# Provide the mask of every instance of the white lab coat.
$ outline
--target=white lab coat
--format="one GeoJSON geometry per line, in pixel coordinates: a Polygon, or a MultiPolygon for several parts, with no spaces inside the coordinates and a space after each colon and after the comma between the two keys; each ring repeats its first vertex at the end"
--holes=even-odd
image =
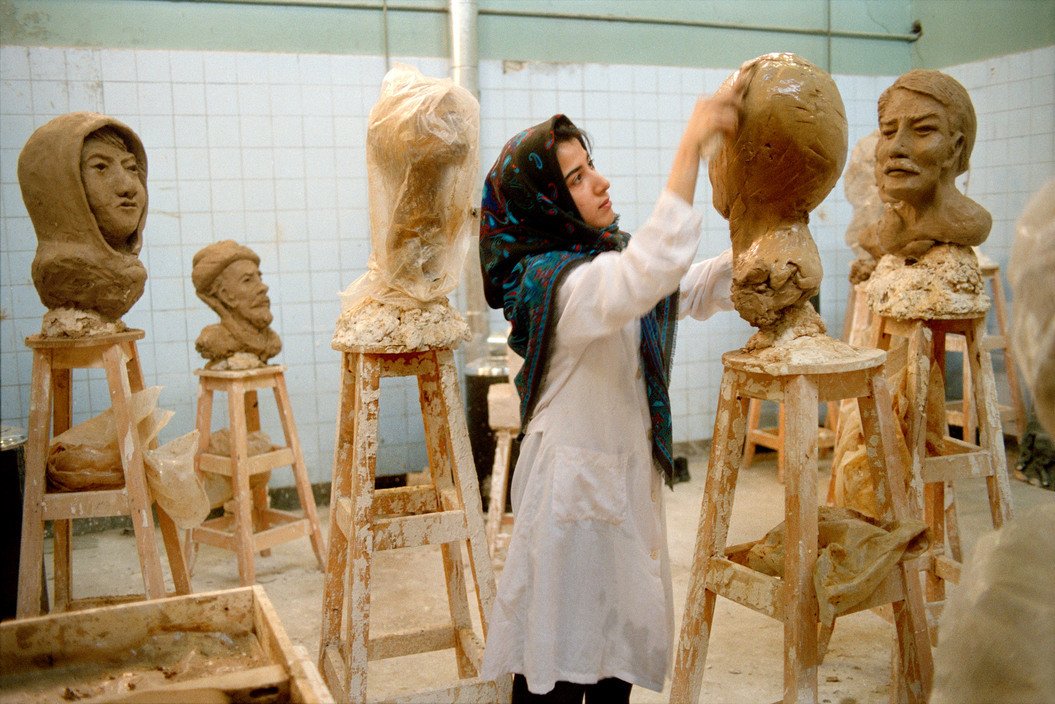
{"type": "Polygon", "coordinates": [[[681,284],[680,314],[704,319],[718,310],[730,310],[731,253],[692,265],[699,243],[701,216],[675,194],[663,192],[649,221],[635,233],[623,252],[606,252],[572,270],[558,289],[558,317],[547,370],[533,416],[525,432],[510,491],[515,519],[507,558],[490,618],[482,675],[491,679],[510,672],[525,674],[531,692],[547,693],[558,680],[587,684],[612,676],[659,692],[670,667],[673,636],[673,609],[662,492],[664,481],[653,465],[646,395],[640,360],[640,317],[681,284]]]}

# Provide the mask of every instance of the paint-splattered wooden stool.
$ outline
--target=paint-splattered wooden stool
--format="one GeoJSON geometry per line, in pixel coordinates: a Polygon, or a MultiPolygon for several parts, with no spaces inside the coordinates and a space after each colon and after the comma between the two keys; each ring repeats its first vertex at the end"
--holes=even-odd
{"type": "Polygon", "coordinates": [[[509,701],[511,680],[487,681],[478,678],[489,612],[495,596],[495,580],[487,549],[481,501],[452,349],[440,348],[393,351],[391,347],[334,346],[342,352],[342,379],[337,442],[331,497],[329,557],[324,585],[319,667],[338,702],[367,702],[367,661],[453,648],[459,679],[449,686],[408,695],[406,701],[457,701],[490,702],[509,701]],[[415,547],[424,545],[440,545],[451,617],[448,624],[371,637],[371,560],[376,551],[415,547]],[[430,484],[375,490],[380,386],[382,377],[416,377],[429,461],[430,484]],[[473,628],[461,546],[466,547],[483,634],[473,628]]]}
{"type": "MultiPolygon", "coordinates": [[[[131,599],[155,599],[168,596],[155,535],[152,507],[144,466],[144,447],[133,419],[130,405],[132,393],[144,389],[143,375],[135,341],[144,338],[143,330],[129,330],[119,333],[79,338],[51,338],[34,335],[24,341],[33,353],[28,440],[25,447],[26,469],[17,612],[18,618],[40,615],[42,582],[41,568],[45,522],[52,521],[54,540],[54,611],[105,605],[130,599],[122,596],[72,599],[72,519],[127,515],[131,520],[145,589],[143,595],[132,595],[131,599]],[[111,489],[55,492],[47,490],[46,470],[51,438],[72,427],[72,370],[93,368],[105,370],[125,486],[111,489]]],[[[158,519],[169,561],[175,594],[190,594],[190,583],[177,528],[171,518],[158,506],[158,519]]]]}
{"type": "Polygon", "coordinates": [[[521,430],[519,396],[513,383],[492,384],[488,389],[488,422],[495,438],[495,447],[486,524],[486,533],[488,549],[492,560],[509,541],[513,516],[505,511],[511,475],[513,441],[521,430]]]}
{"type": "Polygon", "coordinates": [[[282,364],[268,366],[238,371],[195,370],[199,380],[196,427],[199,432],[197,470],[231,478],[233,493],[233,510],[230,514],[211,519],[188,532],[188,553],[192,566],[198,543],[202,543],[233,551],[236,555],[241,585],[248,586],[255,582],[255,553],[267,555],[273,546],[308,536],[320,567],[324,569],[325,549],[315,503],[294,420],[282,364]],[[258,391],[272,389],[286,444],[260,454],[249,456],[249,434],[261,430],[258,391]],[[252,477],[286,466],[291,467],[302,515],[269,507],[267,481],[252,482],[252,477]],[[230,454],[226,456],[209,453],[214,395],[217,391],[226,393],[230,428],[230,454]]]}
{"type": "Polygon", "coordinates": [[[1013,517],[1013,510],[996,386],[989,350],[984,343],[985,316],[924,320],[900,320],[885,316],[876,316],[873,329],[876,348],[892,348],[895,338],[908,338],[910,360],[915,360],[920,383],[908,385],[907,404],[910,413],[908,438],[913,486],[922,495],[923,519],[927,524],[932,543],[931,553],[926,563],[926,601],[933,628],[944,602],[946,581],[958,584],[961,564],[954,486],[958,483],[974,479],[985,479],[993,528],[998,528],[1013,517]],[[946,340],[949,335],[962,336],[965,361],[970,369],[970,387],[963,391],[972,401],[978,429],[978,443],[949,436],[945,409],[945,362],[946,340]]]}
{"type": "MultiPolygon", "coordinates": [[[[860,350],[845,346],[824,352],[809,349],[772,357],[739,351],[726,353],[700,521],[685,610],[677,650],[671,694],[671,702],[696,702],[699,698],[716,599],[720,595],[784,623],[784,703],[817,702],[817,677],[821,654],[818,642],[819,608],[813,580],[818,551],[817,441],[818,402],[857,399],[867,441],[869,465],[879,504],[886,516],[899,522],[913,517],[903,484],[903,470],[893,446],[891,401],[882,368],[886,353],[876,350],[860,350]],[[784,402],[786,408],[785,539],[786,549],[783,578],[767,575],[728,559],[726,542],[746,428],[747,405],[751,397],[784,402]]],[[[902,560],[866,600],[845,613],[893,602],[896,620],[900,669],[898,686],[911,702],[925,703],[932,676],[932,660],[917,568],[902,560]]]]}

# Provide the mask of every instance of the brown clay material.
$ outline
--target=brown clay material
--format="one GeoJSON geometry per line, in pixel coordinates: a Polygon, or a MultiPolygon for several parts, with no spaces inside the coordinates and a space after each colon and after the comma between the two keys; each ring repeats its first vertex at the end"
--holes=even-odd
{"type": "Polygon", "coordinates": [[[147,158],[140,139],[127,125],[107,116],[86,111],[61,115],[37,129],[28,140],[18,159],[18,176],[23,198],[39,240],[31,275],[42,302],[51,312],[58,311],[60,319],[49,323],[46,315],[43,334],[50,336],[79,336],[115,332],[125,328],[119,320],[142,295],[147,273],[138,257],[147,210],[147,158]],[[70,326],[63,325],[64,319],[74,320],[70,326]]]}
{"type": "Polygon", "coordinates": [[[878,103],[880,135],[876,148],[876,179],[880,194],[886,206],[878,227],[879,242],[884,252],[907,257],[919,256],[938,243],[972,246],[981,244],[988,236],[992,223],[991,215],[979,204],[962,194],[956,187],[955,178],[967,170],[976,132],[976,117],[970,97],[962,85],[950,76],[934,70],[914,70],[900,76],[880,97],[878,103]]]}
{"type": "MultiPolygon", "coordinates": [[[[734,258],[732,299],[739,315],[761,331],[748,347],[765,347],[784,334],[773,331],[792,307],[809,308],[809,298],[817,293],[822,275],[820,257],[807,225],[810,211],[820,204],[837,182],[847,155],[847,125],[842,100],[830,75],[794,54],[768,54],[755,59],[743,103],[740,128],[735,139],[725,143],[711,161],[709,170],[715,208],[729,220],[734,258]]],[[[801,332],[806,335],[823,333],[823,325],[814,312],[801,332]]]]}
{"type": "Polygon", "coordinates": [[[231,240],[224,240],[206,246],[193,256],[192,279],[197,295],[220,316],[221,322],[204,328],[195,342],[195,349],[207,360],[206,369],[243,369],[264,365],[281,350],[281,339],[269,326],[272,320],[267,286],[262,281],[259,268],[260,257],[251,249],[231,240]]]}

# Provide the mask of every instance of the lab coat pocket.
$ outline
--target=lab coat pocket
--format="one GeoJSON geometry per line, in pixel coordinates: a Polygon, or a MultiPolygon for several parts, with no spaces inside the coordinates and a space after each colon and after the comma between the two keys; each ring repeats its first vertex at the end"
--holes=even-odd
{"type": "Polygon", "coordinates": [[[554,515],[558,521],[597,520],[619,525],[623,522],[627,509],[627,491],[626,484],[627,458],[624,454],[603,452],[591,449],[566,446],[555,447],[553,494],[554,515]]]}

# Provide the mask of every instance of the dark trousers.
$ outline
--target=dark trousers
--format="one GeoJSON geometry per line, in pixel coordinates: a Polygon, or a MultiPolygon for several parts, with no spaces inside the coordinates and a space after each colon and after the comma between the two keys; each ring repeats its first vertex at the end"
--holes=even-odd
{"type": "Polygon", "coordinates": [[[528,690],[526,678],[520,674],[514,674],[512,698],[512,704],[581,704],[585,700],[585,704],[623,704],[628,703],[632,685],[617,678],[605,678],[594,684],[578,684],[562,681],[558,681],[550,692],[543,694],[533,694],[528,690]]]}

